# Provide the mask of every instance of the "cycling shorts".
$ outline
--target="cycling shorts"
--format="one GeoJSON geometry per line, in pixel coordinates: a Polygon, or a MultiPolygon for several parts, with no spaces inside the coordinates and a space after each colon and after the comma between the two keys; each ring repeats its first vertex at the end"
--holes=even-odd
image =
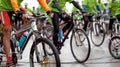
{"type": "Polygon", "coordinates": [[[7,11],[0,11],[1,20],[4,27],[5,26],[11,26],[10,22],[10,18],[7,11]]]}

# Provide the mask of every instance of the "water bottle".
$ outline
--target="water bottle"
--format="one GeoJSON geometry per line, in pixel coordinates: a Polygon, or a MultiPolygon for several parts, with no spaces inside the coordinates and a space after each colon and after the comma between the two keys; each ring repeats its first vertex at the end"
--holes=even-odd
{"type": "Polygon", "coordinates": [[[22,46],[24,43],[27,37],[27,36],[23,34],[19,40],[19,45],[17,46],[21,47],[22,47],[22,46]]]}
{"type": "Polygon", "coordinates": [[[63,39],[63,32],[61,28],[59,30],[59,39],[61,43],[63,39]]]}

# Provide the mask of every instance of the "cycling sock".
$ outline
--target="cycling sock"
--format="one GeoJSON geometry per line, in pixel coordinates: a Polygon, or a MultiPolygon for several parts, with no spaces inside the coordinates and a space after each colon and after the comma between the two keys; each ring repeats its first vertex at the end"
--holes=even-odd
{"type": "Polygon", "coordinates": [[[7,62],[11,62],[12,59],[11,56],[7,56],[6,59],[7,57],[7,62]]]}

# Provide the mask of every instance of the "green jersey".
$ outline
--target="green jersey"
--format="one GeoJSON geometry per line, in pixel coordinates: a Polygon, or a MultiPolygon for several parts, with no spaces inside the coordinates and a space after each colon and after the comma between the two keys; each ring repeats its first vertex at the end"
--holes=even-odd
{"type": "MultiPolygon", "coordinates": [[[[72,12],[77,11],[81,11],[79,9],[74,6],[72,8],[72,12]]],[[[80,8],[82,8],[82,5],[80,5],[80,8]]]]}
{"type": "Polygon", "coordinates": [[[116,15],[120,14],[120,0],[118,0],[118,9],[116,11],[115,15],[116,15]]]}
{"type": "Polygon", "coordinates": [[[32,9],[28,8],[26,10],[31,13],[35,13],[34,12],[32,9]]]}
{"type": "MultiPolygon", "coordinates": [[[[0,11],[13,11],[13,8],[11,3],[10,0],[0,0],[0,11]]],[[[17,0],[18,5],[20,8],[20,5],[23,0],[17,0]]]]}
{"type": "Polygon", "coordinates": [[[63,10],[66,12],[68,12],[68,10],[65,5],[62,9],[63,10]]]}
{"type": "Polygon", "coordinates": [[[117,16],[115,15],[120,14],[120,10],[119,12],[120,8],[120,4],[119,6],[120,3],[116,0],[115,2],[110,1],[109,6],[109,7],[111,11],[110,15],[111,13],[111,16],[117,16]]]}
{"type": "MultiPolygon", "coordinates": [[[[72,2],[74,0],[56,0],[58,1],[58,5],[59,5],[61,9],[64,9],[66,3],[68,2],[72,2]]],[[[53,2],[53,0],[49,3],[49,5],[52,11],[54,11],[59,12],[59,11],[56,7],[53,2]]]]}
{"type": "Polygon", "coordinates": [[[105,7],[103,3],[101,2],[97,4],[99,5],[101,10],[104,10],[105,7]]]}
{"type": "Polygon", "coordinates": [[[83,5],[86,5],[86,11],[88,12],[92,12],[97,11],[96,7],[98,4],[97,0],[83,0],[83,5]]]}

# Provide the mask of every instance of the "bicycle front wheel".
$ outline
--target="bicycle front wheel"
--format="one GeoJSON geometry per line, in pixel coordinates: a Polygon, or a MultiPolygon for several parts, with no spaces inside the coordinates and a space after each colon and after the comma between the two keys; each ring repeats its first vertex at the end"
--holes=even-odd
{"type": "Polygon", "coordinates": [[[109,48],[108,48],[111,55],[113,57],[116,59],[120,59],[120,37],[119,36],[115,36],[112,38],[111,39],[109,43],[109,48]]]}
{"type": "Polygon", "coordinates": [[[48,39],[44,38],[39,38],[35,41],[34,42],[31,49],[30,54],[30,67],[40,67],[38,66],[43,67],[61,67],[61,65],[59,55],[57,49],[55,47],[48,39]],[[37,59],[33,58],[35,57],[36,54],[37,59]],[[50,51],[51,53],[50,55],[49,53],[50,51]],[[48,51],[49,48],[49,52],[48,51]]]}
{"type": "Polygon", "coordinates": [[[90,55],[91,47],[90,46],[90,42],[86,33],[81,29],[74,29],[72,33],[70,44],[71,49],[73,56],[77,61],[77,62],[82,63],[83,63],[88,60],[88,59],[90,55]]]}
{"type": "Polygon", "coordinates": [[[99,46],[103,44],[105,37],[105,32],[102,25],[101,25],[97,23],[95,23],[95,28],[91,30],[91,31],[90,35],[92,43],[96,46],[99,46]]]}

